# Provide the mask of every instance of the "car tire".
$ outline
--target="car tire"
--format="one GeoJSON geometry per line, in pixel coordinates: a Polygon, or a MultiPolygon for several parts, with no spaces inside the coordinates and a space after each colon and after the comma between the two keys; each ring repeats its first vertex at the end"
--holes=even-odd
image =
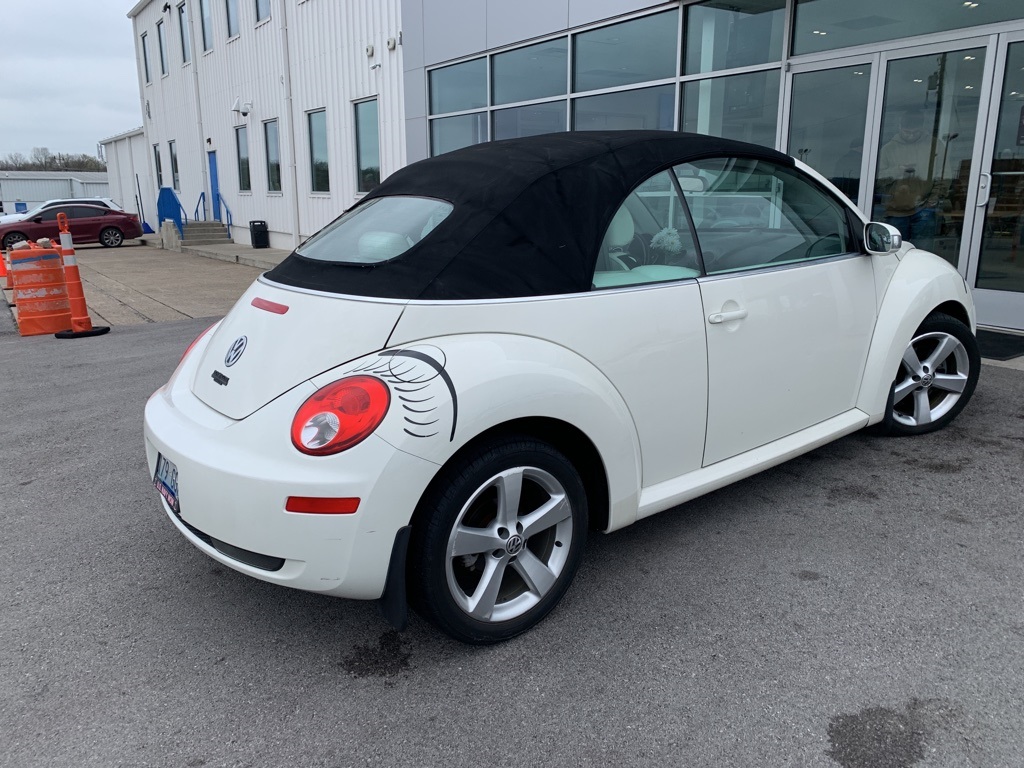
{"type": "Polygon", "coordinates": [[[422,616],[453,638],[471,644],[485,645],[507,640],[537,625],[555,606],[567,591],[581,560],[588,527],[587,497],[579,474],[568,459],[552,446],[526,436],[504,438],[467,453],[443,470],[424,496],[414,519],[407,576],[411,604],[422,616]]]}
{"type": "Polygon", "coordinates": [[[124,240],[124,236],[121,230],[115,227],[109,227],[101,230],[99,237],[99,242],[105,247],[117,247],[121,246],[124,240]]]}
{"type": "Polygon", "coordinates": [[[942,429],[955,419],[968,403],[975,390],[980,372],[980,353],[976,338],[965,324],[951,316],[936,312],[926,318],[908,345],[890,391],[885,416],[877,431],[883,434],[902,436],[920,435],[942,429]]]}
{"type": "Polygon", "coordinates": [[[27,237],[23,234],[19,232],[11,232],[4,236],[2,243],[3,248],[5,251],[11,249],[15,243],[27,240],[27,237]]]}

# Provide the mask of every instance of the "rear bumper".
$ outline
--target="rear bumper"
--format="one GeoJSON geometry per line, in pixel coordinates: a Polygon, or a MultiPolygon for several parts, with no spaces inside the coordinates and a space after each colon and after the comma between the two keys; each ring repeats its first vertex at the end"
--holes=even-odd
{"type": "Polygon", "coordinates": [[[246,419],[235,422],[201,403],[188,388],[187,361],[166,386],[151,396],[145,411],[145,441],[150,477],[154,475],[158,453],[173,461],[178,471],[180,516],[154,491],[170,520],[184,537],[208,556],[233,569],[262,580],[298,589],[357,599],[378,599],[383,591],[396,534],[409,520],[423,490],[438,468],[433,464],[400,451],[375,436],[334,457],[308,457],[295,450],[288,435],[292,416],[314,387],[308,382],[276,399],[246,419]],[[357,513],[341,515],[298,514],[284,511],[288,496],[355,497],[361,499],[357,513]]]}

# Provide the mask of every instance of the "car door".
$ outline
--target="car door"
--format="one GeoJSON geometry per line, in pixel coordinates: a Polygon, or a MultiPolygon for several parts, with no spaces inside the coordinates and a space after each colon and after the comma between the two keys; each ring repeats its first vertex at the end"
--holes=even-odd
{"type": "Polygon", "coordinates": [[[99,238],[99,232],[106,226],[108,209],[92,206],[77,205],[72,208],[69,227],[75,242],[96,242],[99,238]]]}
{"type": "Polygon", "coordinates": [[[49,238],[55,241],[59,239],[59,225],[57,219],[58,214],[62,212],[71,217],[71,206],[56,206],[43,210],[38,216],[33,218],[33,225],[30,232],[25,232],[31,240],[37,240],[41,238],[49,238]],[[38,218],[38,223],[34,220],[38,218]]]}
{"type": "Polygon", "coordinates": [[[845,207],[797,170],[765,161],[732,158],[702,160],[676,168],[681,182],[698,178],[700,183],[681,183],[704,260],[705,274],[699,279],[708,352],[708,417],[703,466],[723,461],[853,409],[876,317],[872,262],[853,235],[845,207]]]}

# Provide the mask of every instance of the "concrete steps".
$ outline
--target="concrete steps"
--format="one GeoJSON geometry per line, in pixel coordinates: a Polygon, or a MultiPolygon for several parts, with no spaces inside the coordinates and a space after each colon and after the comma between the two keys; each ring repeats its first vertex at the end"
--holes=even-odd
{"type": "Polygon", "coordinates": [[[231,243],[226,227],[223,223],[214,221],[204,221],[202,222],[189,222],[184,228],[184,235],[180,242],[182,247],[191,247],[203,245],[231,243]]]}

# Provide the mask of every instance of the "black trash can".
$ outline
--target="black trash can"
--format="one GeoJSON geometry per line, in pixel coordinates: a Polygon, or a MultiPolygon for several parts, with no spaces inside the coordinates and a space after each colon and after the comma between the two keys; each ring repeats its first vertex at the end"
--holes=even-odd
{"type": "Polygon", "coordinates": [[[249,221],[251,244],[252,248],[256,249],[269,248],[269,234],[266,221],[256,220],[249,221]]]}

